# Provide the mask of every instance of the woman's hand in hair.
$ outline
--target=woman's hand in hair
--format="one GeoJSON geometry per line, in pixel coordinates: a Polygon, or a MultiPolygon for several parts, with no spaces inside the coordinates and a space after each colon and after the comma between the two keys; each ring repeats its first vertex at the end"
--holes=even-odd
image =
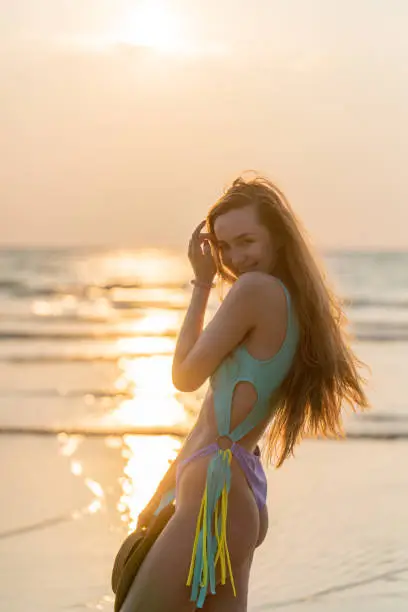
{"type": "Polygon", "coordinates": [[[212,283],[217,270],[216,264],[212,253],[210,241],[211,241],[211,234],[200,232],[205,225],[206,221],[204,219],[196,228],[193,233],[189,243],[188,256],[194,272],[196,279],[202,282],[212,283]]]}

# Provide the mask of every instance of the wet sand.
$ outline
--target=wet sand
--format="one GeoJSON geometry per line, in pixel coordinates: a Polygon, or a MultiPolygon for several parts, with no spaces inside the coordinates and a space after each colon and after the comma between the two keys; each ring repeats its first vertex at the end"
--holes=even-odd
{"type": "MultiPolygon", "coordinates": [[[[267,539],[256,555],[251,578],[249,612],[272,610],[312,612],[355,612],[397,612],[408,609],[408,469],[408,444],[404,441],[365,441],[351,440],[346,442],[306,442],[280,471],[268,471],[270,527],[267,539]]],[[[59,440],[55,437],[5,436],[1,436],[0,457],[3,467],[0,514],[0,609],[16,612],[31,610],[54,612],[61,610],[112,610],[113,598],[110,589],[110,571],[114,555],[126,531],[126,521],[130,519],[123,502],[124,474],[128,473],[131,460],[120,447],[118,440],[88,439],[59,440]]]]}

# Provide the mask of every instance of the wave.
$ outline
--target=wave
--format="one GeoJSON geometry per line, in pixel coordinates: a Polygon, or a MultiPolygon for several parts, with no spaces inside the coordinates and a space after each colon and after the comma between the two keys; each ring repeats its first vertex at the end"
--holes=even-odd
{"type": "MultiPolygon", "coordinates": [[[[109,332],[94,333],[92,332],[58,332],[54,333],[16,332],[0,332],[0,341],[6,341],[17,340],[22,341],[27,340],[34,340],[41,341],[45,340],[54,341],[76,340],[99,341],[104,341],[126,339],[131,339],[145,337],[161,337],[176,338],[178,332],[175,330],[169,330],[164,333],[161,332],[156,334],[152,332],[147,333],[109,332]]],[[[408,342],[408,329],[392,331],[379,329],[375,331],[355,331],[353,335],[354,339],[359,341],[380,342],[408,342]]]]}
{"type": "Polygon", "coordinates": [[[140,309],[152,308],[170,310],[183,311],[187,308],[188,304],[180,304],[174,303],[164,300],[158,301],[160,300],[151,301],[153,300],[140,300],[136,301],[112,301],[111,304],[114,309],[121,310],[132,310],[132,311],[140,309]]]}
{"type": "Polygon", "coordinates": [[[121,391],[105,389],[77,389],[66,391],[62,391],[52,388],[46,389],[0,389],[0,397],[17,398],[31,398],[35,397],[48,398],[85,398],[87,395],[97,399],[113,398],[128,399],[134,399],[134,393],[127,391],[121,391]]]}
{"type": "Polygon", "coordinates": [[[385,299],[384,298],[372,297],[359,298],[345,297],[343,300],[346,306],[350,308],[381,308],[408,309],[408,299],[405,297],[398,298],[392,297],[385,299]]]}
{"type": "Polygon", "coordinates": [[[150,352],[137,352],[114,354],[95,354],[91,355],[85,354],[74,354],[70,355],[60,354],[53,354],[49,355],[45,354],[21,355],[0,355],[0,362],[7,363],[25,364],[34,363],[66,363],[83,362],[87,363],[94,362],[108,362],[115,363],[123,359],[132,359],[162,356],[168,357],[173,355],[173,351],[155,351],[154,353],[150,352]]]}
{"type": "Polygon", "coordinates": [[[404,422],[408,423],[408,415],[396,413],[384,413],[379,412],[375,413],[367,413],[354,416],[357,418],[365,422],[370,421],[368,422],[382,423],[391,422],[389,423],[400,422],[404,422]]]}
{"type": "Polygon", "coordinates": [[[61,323],[88,323],[108,323],[112,322],[112,315],[90,314],[84,314],[80,312],[47,314],[19,313],[12,312],[14,313],[1,314],[0,319],[6,320],[9,322],[27,322],[35,324],[41,323],[43,325],[61,323]]]}
{"type": "MultiPolygon", "coordinates": [[[[7,279],[9,280],[0,280],[0,293],[6,294],[11,297],[19,298],[32,297],[46,297],[73,296],[93,299],[95,293],[113,294],[117,290],[132,291],[155,290],[184,291],[189,288],[189,282],[163,282],[159,284],[147,284],[134,281],[130,282],[114,282],[97,284],[93,283],[57,283],[52,284],[42,283],[35,284],[7,279]]],[[[405,295],[384,297],[379,295],[355,297],[351,295],[343,295],[342,298],[345,305],[352,309],[383,307],[399,309],[408,309],[408,299],[405,291],[405,295]]],[[[125,301],[117,304],[127,304],[125,301]]]]}
{"type": "Polygon", "coordinates": [[[118,309],[120,313],[116,312],[115,305],[111,303],[112,309],[105,314],[94,312],[84,313],[79,310],[72,312],[56,312],[36,314],[29,312],[0,312],[0,319],[9,323],[15,322],[19,323],[23,322],[42,325],[64,323],[87,324],[96,324],[98,323],[107,324],[130,319],[134,319],[141,311],[148,310],[176,310],[185,311],[187,306],[171,304],[164,302],[159,302],[146,301],[142,302],[122,303],[118,309]]]}
{"type": "Polygon", "coordinates": [[[401,342],[403,343],[408,342],[408,330],[403,333],[394,334],[381,332],[377,333],[374,332],[370,333],[354,333],[354,339],[363,342],[370,342],[377,343],[385,342],[396,343],[401,342]]]}
{"type": "Polygon", "coordinates": [[[102,292],[108,294],[117,290],[173,290],[184,290],[189,287],[188,283],[182,283],[166,282],[158,284],[150,284],[134,282],[129,283],[123,282],[117,282],[97,284],[80,283],[62,284],[41,284],[35,285],[27,283],[23,281],[5,280],[0,280],[0,293],[6,294],[11,297],[19,298],[34,297],[54,297],[66,295],[80,297],[92,297],[97,292],[102,292]]]}
{"type": "MultiPolygon", "coordinates": [[[[116,292],[153,290],[168,291],[186,291],[190,287],[188,282],[176,282],[172,281],[148,284],[135,281],[116,281],[101,283],[79,282],[75,281],[71,282],[46,281],[38,278],[36,283],[22,280],[6,279],[0,280],[0,294],[6,295],[13,298],[52,298],[70,296],[91,300],[97,295],[113,298],[116,292]]],[[[408,310],[408,297],[405,289],[400,295],[391,295],[385,296],[380,294],[355,297],[351,294],[345,294],[341,296],[346,307],[356,310],[366,308],[391,308],[399,310],[408,310]]],[[[119,300],[115,302],[118,308],[125,307],[129,302],[119,300]]],[[[138,304],[138,302],[132,302],[133,306],[138,304]]]]}
{"type": "Polygon", "coordinates": [[[186,289],[190,285],[187,283],[182,283],[166,282],[159,285],[149,284],[132,283],[114,282],[115,283],[103,284],[97,287],[103,290],[109,291],[117,289],[126,289],[130,290],[141,289],[146,289],[153,290],[157,289],[176,290],[186,289]]]}
{"type": "Polygon", "coordinates": [[[125,425],[121,428],[104,428],[58,427],[33,427],[0,425],[0,435],[28,435],[45,436],[68,435],[100,438],[129,435],[154,436],[165,436],[169,435],[177,437],[185,438],[188,434],[190,430],[184,427],[172,426],[148,426],[142,427],[138,426],[134,427],[125,425]]]}
{"type": "Polygon", "coordinates": [[[118,330],[96,332],[90,331],[74,331],[70,332],[66,331],[62,332],[26,331],[21,332],[17,331],[0,331],[0,341],[13,340],[53,340],[57,341],[64,340],[85,340],[98,341],[139,338],[144,337],[169,337],[173,338],[177,336],[177,330],[166,330],[163,332],[149,332],[139,331],[135,332],[129,331],[116,331],[118,330]]]}
{"type": "Polygon", "coordinates": [[[352,335],[355,340],[367,342],[408,342],[408,325],[379,322],[373,323],[354,322],[352,328],[353,332],[352,335]]]}
{"type": "Polygon", "coordinates": [[[1,292],[5,292],[12,293],[18,291],[18,289],[23,285],[19,282],[15,281],[1,281],[0,279],[0,290],[1,292]]]}
{"type": "Polygon", "coordinates": [[[366,432],[362,431],[356,432],[347,432],[346,439],[355,440],[391,440],[389,441],[398,440],[408,440],[408,430],[406,431],[395,431],[391,432],[387,431],[383,432],[380,431],[376,432],[366,432]]]}
{"type": "Polygon", "coordinates": [[[48,297],[62,295],[83,295],[86,291],[86,287],[76,286],[49,286],[45,285],[35,286],[30,285],[23,282],[13,281],[0,281],[0,292],[6,294],[10,297],[20,298],[31,297],[48,297]]]}
{"type": "MultiPolygon", "coordinates": [[[[38,427],[26,426],[0,425],[0,435],[51,436],[57,436],[62,435],[87,437],[92,438],[121,437],[127,435],[150,436],[173,436],[183,438],[187,436],[190,430],[184,427],[174,426],[133,427],[128,425],[124,425],[120,428],[116,427],[93,428],[85,427],[62,427],[42,426],[38,427]]],[[[356,431],[351,431],[346,433],[345,441],[365,440],[380,441],[385,441],[408,440],[408,430],[406,431],[378,431],[374,432],[356,431]]],[[[307,442],[336,442],[336,440],[324,439],[308,439],[307,442]]]]}
{"type": "MultiPolygon", "coordinates": [[[[14,351],[8,352],[4,350],[0,357],[0,362],[16,364],[79,363],[105,362],[116,363],[123,359],[137,359],[151,357],[172,357],[174,353],[173,349],[148,351],[122,351],[113,353],[109,351],[110,345],[98,347],[97,343],[138,337],[126,335],[120,336],[80,334],[45,334],[41,335],[28,333],[5,334],[5,339],[0,333],[0,343],[3,339],[2,347],[5,348],[7,341],[13,340],[18,341],[18,352],[14,351]],[[93,353],[85,352],[80,346],[72,348],[74,352],[66,353],[58,351],[58,346],[64,347],[64,340],[95,342],[95,346],[89,343],[88,347],[94,349],[93,353]],[[24,352],[25,341],[29,342],[30,340],[51,342],[56,351],[43,351],[37,346],[37,352],[30,354],[24,352]]],[[[408,343],[408,331],[393,333],[379,330],[375,332],[353,333],[353,341],[368,343],[408,343]]],[[[177,332],[171,332],[164,336],[160,334],[155,337],[167,338],[175,337],[177,332]]],[[[153,333],[145,336],[153,338],[153,333]]]]}

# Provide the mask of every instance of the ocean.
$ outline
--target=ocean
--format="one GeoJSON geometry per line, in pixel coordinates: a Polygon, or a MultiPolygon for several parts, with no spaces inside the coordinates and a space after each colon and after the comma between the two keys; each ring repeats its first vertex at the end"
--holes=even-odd
{"type": "MultiPolygon", "coordinates": [[[[35,430],[43,433],[68,430],[86,433],[92,431],[134,431],[141,426],[187,428],[197,411],[202,392],[182,397],[172,388],[169,380],[172,353],[191,291],[189,266],[186,257],[157,250],[143,251],[74,250],[4,250],[0,252],[0,431],[17,434],[35,430]],[[163,415],[151,407],[152,399],[157,392],[172,400],[172,407],[163,415]]],[[[324,261],[331,284],[344,301],[356,352],[371,368],[382,367],[371,380],[371,393],[376,410],[349,422],[349,434],[358,432],[362,435],[404,435],[408,433],[405,404],[401,400],[401,377],[408,354],[408,253],[361,252],[338,252],[325,255],[324,261]]],[[[218,296],[215,290],[210,301],[208,317],[218,306],[218,296]]]]}
{"type": "MultiPolygon", "coordinates": [[[[44,594],[36,582],[43,579],[26,561],[27,596],[16,595],[14,585],[3,596],[8,609],[23,610],[34,600],[42,611],[70,608],[110,609],[112,602],[106,573],[118,541],[135,525],[138,515],[180,446],[183,437],[195,420],[206,387],[188,395],[175,390],[171,381],[171,362],[177,335],[191,294],[191,272],[186,255],[158,250],[61,249],[3,249],[0,253],[0,457],[6,469],[0,527],[4,576],[20,563],[16,551],[34,550],[36,563],[46,563],[54,584],[62,584],[67,562],[60,559],[60,573],[53,535],[67,530],[64,541],[79,602],[66,586],[53,597],[44,594]],[[78,548],[70,550],[69,528],[85,541],[96,524],[105,534],[102,556],[105,575],[91,578],[83,569],[74,574],[78,548]],[[85,526],[92,519],[92,530],[85,533],[85,526]]],[[[376,453],[382,444],[401,444],[408,438],[407,392],[408,388],[408,252],[335,252],[324,253],[323,259],[332,285],[343,300],[356,354],[369,366],[367,390],[373,409],[364,414],[346,413],[345,424],[348,440],[339,444],[351,449],[358,442],[368,444],[376,453]]],[[[212,292],[206,319],[212,316],[219,303],[216,290],[212,292]]],[[[321,449],[328,443],[316,440],[321,449]]]]}

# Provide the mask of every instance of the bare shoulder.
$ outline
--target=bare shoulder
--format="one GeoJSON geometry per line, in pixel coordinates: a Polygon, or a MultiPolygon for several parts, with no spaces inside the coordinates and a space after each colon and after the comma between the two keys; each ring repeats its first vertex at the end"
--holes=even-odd
{"type": "Polygon", "coordinates": [[[274,276],[270,274],[264,272],[258,271],[250,271],[241,275],[234,284],[234,286],[243,286],[256,287],[277,287],[281,288],[281,285],[278,279],[274,276]]]}
{"type": "Polygon", "coordinates": [[[271,308],[284,308],[286,304],[286,298],[280,281],[275,277],[267,273],[256,271],[251,271],[240,276],[231,289],[232,294],[238,299],[245,297],[251,297],[252,301],[258,305],[262,309],[266,307],[271,308]]]}
{"type": "Polygon", "coordinates": [[[251,281],[257,289],[252,291],[256,296],[256,304],[254,307],[256,311],[256,324],[246,338],[246,347],[248,351],[254,358],[263,360],[272,358],[277,352],[284,341],[287,330],[288,314],[286,295],[280,280],[273,276],[265,273],[254,272],[251,281]]]}
{"type": "MultiPolygon", "coordinates": [[[[173,361],[172,376],[175,387],[181,391],[192,391],[200,387],[207,378],[213,374],[228,354],[256,331],[261,340],[262,349],[266,343],[268,350],[271,342],[270,329],[280,325],[282,306],[284,299],[283,290],[276,278],[257,272],[248,272],[237,279],[212,319],[205,328],[194,345],[183,360],[173,361]],[[271,312],[273,316],[274,325],[271,325],[271,312]]],[[[254,349],[258,349],[259,339],[254,349]]]]}

